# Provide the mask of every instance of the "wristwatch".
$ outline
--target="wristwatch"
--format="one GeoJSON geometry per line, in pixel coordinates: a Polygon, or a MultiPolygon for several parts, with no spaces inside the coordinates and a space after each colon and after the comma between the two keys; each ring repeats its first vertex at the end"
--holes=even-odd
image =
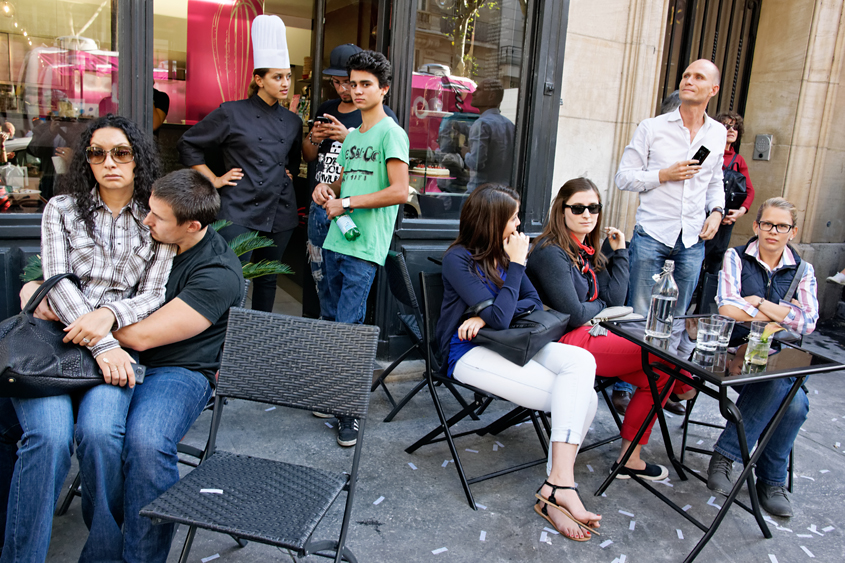
{"type": "Polygon", "coordinates": [[[350,197],[346,197],[341,199],[342,206],[344,210],[350,212],[352,211],[351,204],[351,199],[350,197]]]}
{"type": "Polygon", "coordinates": [[[725,215],[725,211],[724,208],[720,207],[713,207],[710,212],[711,214],[716,211],[720,212],[720,213],[724,219],[725,215]]]}

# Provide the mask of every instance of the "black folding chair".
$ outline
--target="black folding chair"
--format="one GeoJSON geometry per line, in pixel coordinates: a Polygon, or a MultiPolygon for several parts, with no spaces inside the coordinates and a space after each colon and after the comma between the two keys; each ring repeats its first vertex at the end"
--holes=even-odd
{"type": "Polygon", "coordinates": [[[441,424],[404,451],[412,453],[422,446],[446,440],[450,450],[469,505],[477,510],[469,485],[526,468],[546,463],[549,445],[547,435],[549,424],[545,413],[534,411],[521,407],[517,407],[493,423],[480,429],[454,434],[450,431],[453,426],[476,411],[482,411],[495,399],[504,400],[488,392],[440,375],[439,345],[435,337],[435,327],[439,318],[443,295],[442,275],[422,272],[420,278],[423,303],[424,325],[424,353],[428,356],[427,363],[432,368],[427,370],[426,380],[441,424]],[[494,435],[507,428],[528,418],[532,421],[544,454],[543,458],[477,477],[467,479],[453,438],[470,434],[483,435],[490,433],[494,435]],[[467,389],[474,393],[474,400],[452,417],[447,419],[436,391],[436,382],[447,382],[467,389]]]}
{"type": "Polygon", "coordinates": [[[355,563],[357,559],[345,545],[357,480],[378,332],[377,327],[329,322],[234,308],[230,314],[206,455],[199,466],[140,512],[155,522],[174,522],[190,525],[180,561],[186,563],[197,527],[292,550],[300,557],[312,554],[355,563]],[[223,399],[228,397],[358,418],[359,430],[350,472],[333,471],[214,450],[223,412],[223,399]],[[348,494],[338,540],[314,541],[311,535],[343,490],[348,494]],[[223,494],[206,494],[199,491],[210,488],[222,490],[223,494]]]}
{"type": "MultiPolygon", "coordinates": [[[[414,290],[403,254],[395,251],[389,251],[384,267],[387,276],[388,284],[391,293],[399,304],[400,308],[410,312],[401,312],[397,314],[404,331],[411,340],[413,344],[387,367],[372,384],[371,393],[381,386],[393,408],[383,421],[390,422],[401,409],[427,384],[425,377],[408,393],[397,403],[385,384],[385,380],[392,371],[414,351],[422,351],[424,343],[422,333],[423,320],[419,304],[414,290]]],[[[463,408],[468,404],[451,384],[447,381],[446,386],[463,408]]],[[[472,413],[473,419],[478,420],[477,414],[472,413]]],[[[425,370],[429,369],[427,360],[425,370]]]]}

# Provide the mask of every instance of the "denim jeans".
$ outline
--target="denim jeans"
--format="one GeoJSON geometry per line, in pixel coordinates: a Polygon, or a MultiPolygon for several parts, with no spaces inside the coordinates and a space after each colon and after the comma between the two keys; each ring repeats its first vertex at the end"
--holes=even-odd
{"type": "Polygon", "coordinates": [[[651,291],[655,283],[653,276],[662,272],[664,261],[670,259],[674,261],[673,277],[678,286],[679,294],[675,309],[676,316],[685,314],[697,284],[704,256],[705,245],[702,239],[689,248],[684,248],[680,234],[673,248],[668,247],[647,234],[640,225],[636,225],[629,249],[630,272],[627,305],[633,307],[635,314],[647,315],[651,298],[651,291]]]}
{"type": "Polygon", "coordinates": [[[327,318],[323,303],[328,300],[326,270],[323,256],[322,247],[331,224],[324,209],[312,201],[309,212],[307,233],[308,237],[307,247],[307,255],[316,288],[321,310],[321,318],[327,318]]]}
{"type": "Polygon", "coordinates": [[[144,383],[137,387],[129,408],[123,454],[124,459],[123,472],[125,479],[125,511],[123,560],[129,563],[149,563],[166,561],[175,529],[175,524],[154,525],[150,519],[139,516],[139,511],[163,493],[179,480],[177,445],[203,410],[213,392],[208,379],[200,373],[177,367],[161,367],[148,370],[144,383]]]}
{"type": "Polygon", "coordinates": [[[335,252],[327,249],[323,249],[323,256],[326,267],[328,295],[325,305],[321,305],[324,319],[353,324],[362,324],[364,321],[368,296],[377,268],[375,263],[335,252]]]}
{"type": "MultiPolygon", "coordinates": [[[[787,478],[788,458],[799,431],[808,415],[809,409],[809,402],[804,390],[800,388],[786,410],[784,416],[757,462],[755,470],[758,479],[767,485],[776,486],[784,486],[787,478]]],[[[739,390],[739,397],[736,403],[741,413],[749,450],[754,446],[795,382],[795,378],[784,378],[765,382],[746,385],[739,390]]],[[[736,462],[742,462],[736,424],[728,422],[715,447],[715,451],[736,462]]]]}
{"type": "MultiPolygon", "coordinates": [[[[274,246],[257,249],[243,254],[239,257],[242,263],[252,262],[257,263],[262,260],[281,261],[286,248],[295,229],[291,229],[275,233],[258,231],[260,235],[273,240],[274,246]]],[[[274,304],[277,285],[277,275],[265,275],[253,279],[252,310],[271,312],[274,304]]],[[[220,230],[220,233],[228,243],[239,235],[251,232],[254,230],[238,225],[232,224],[220,230]]]]}
{"type": "MultiPolygon", "coordinates": [[[[71,463],[74,435],[73,404],[69,395],[33,399],[10,399],[23,432],[9,494],[4,548],[0,561],[43,561],[46,557],[50,541],[53,512],[71,463]]],[[[86,391],[79,402],[75,437],[82,481],[82,512],[89,534],[80,557],[81,562],[122,561],[123,539],[121,528],[123,521],[123,478],[121,463],[126,418],[133,389],[103,384],[86,391]]]]}
{"type": "Polygon", "coordinates": [[[3,396],[0,400],[0,551],[4,542],[4,538],[9,492],[17,456],[17,444],[23,434],[15,411],[10,399],[3,396]]]}

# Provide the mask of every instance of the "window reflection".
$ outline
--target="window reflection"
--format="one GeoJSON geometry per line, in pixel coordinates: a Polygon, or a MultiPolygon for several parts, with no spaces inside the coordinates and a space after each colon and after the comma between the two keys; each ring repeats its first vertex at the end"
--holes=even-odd
{"type": "Polygon", "coordinates": [[[419,0],[417,18],[409,135],[411,151],[410,185],[416,193],[405,210],[406,217],[457,219],[464,200],[473,189],[488,182],[510,185],[512,181],[515,130],[518,125],[516,118],[525,23],[525,6],[523,0],[419,0]]]}
{"type": "Polygon", "coordinates": [[[112,25],[111,2],[100,0],[34,0],[29,2],[14,2],[12,13],[0,13],[0,138],[4,138],[0,159],[0,212],[11,213],[40,212],[45,201],[53,196],[56,178],[65,172],[74,142],[90,120],[100,115],[104,103],[116,112],[118,56],[116,49],[116,32],[112,25]]]}

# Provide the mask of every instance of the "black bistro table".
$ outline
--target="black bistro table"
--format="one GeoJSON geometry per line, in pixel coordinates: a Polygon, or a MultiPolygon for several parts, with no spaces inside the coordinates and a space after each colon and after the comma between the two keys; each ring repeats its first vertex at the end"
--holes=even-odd
{"type": "MultiPolygon", "coordinates": [[[[671,381],[684,382],[702,393],[718,400],[721,415],[736,425],[743,462],[743,470],[713,521],[707,526],[689,514],[645,480],[633,475],[631,477],[687,520],[703,531],[704,535],[683,562],[688,563],[695,559],[713,535],[734,502],[754,516],[765,538],[772,537],[759,506],[752,469],[783,417],[787,408],[808,375],[845,369],[845,365],[785,342],[779,342],[780,350],[769,356],[767,366],[755,367],[753,373],[743,366],[744,344],[733,354],[727,354],[713,362],[701,362],[698,354],[681,358],[676,352],[669,350],[669,339],[654,338],[645,335],[645,320],[619,320],[600,323],[611,332],[642,347],[642,367],[648,376],[654,404],[633,441],[638,443],[650,422],[657,416],[668,458],[681,480],[687,480],[687,472],[706,483],[706,478],[691,470],[675,456],[663,411],[659,406],[673,386],[667,384],[662,393],[657,392],[658,371],[667,374],[671,381]],[[752,383],[794,377],[795,381],[773,418],[759,438],[755,452],[750,455],[741,414],[735,403],[728,398],[728,389],[752,383]],[[750,507],[735,499],[744,483],[749,487],[750,507]],[[651,361],[649,354],[661,360],[651,361]]],[[[623,457],[616,470],[607,477],[595,494],[600,495],[606,490],[627,462],[632,452],[632,447],[623,457]]],[[[740,327],[749,323],[736,323],[740,327]]]]}

